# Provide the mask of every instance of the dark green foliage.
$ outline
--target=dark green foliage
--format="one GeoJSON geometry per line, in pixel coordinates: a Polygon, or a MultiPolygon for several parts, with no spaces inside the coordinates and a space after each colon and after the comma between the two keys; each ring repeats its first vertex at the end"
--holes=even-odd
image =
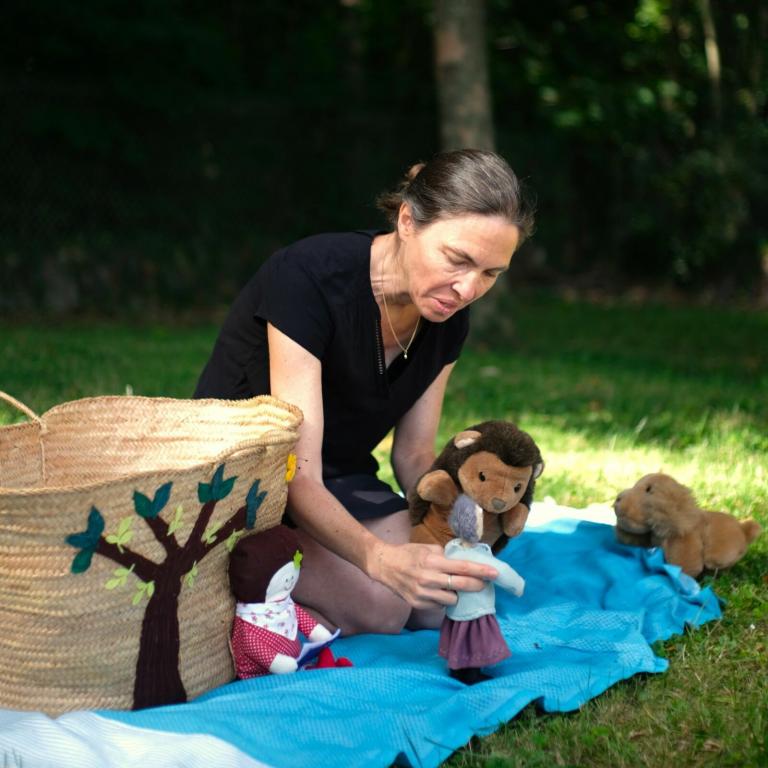
{"type": "MultiPolygon", "coordinates": [[[[0,312],[93,309],[115,314],[157,306],[209,306],[229,301],[266,255],[287,242],[310,233],[380,224],[372,201],[412,163],[438,150],[430,0],[335,2],[180,3],[174,0],[126,4],[88,0],[76,4],[9,0],[0,30],[0,79],[4,109],[0,133],[0,312]]],[[[714,85],[705,54],[701,4],[651,0],[579,3],[557,0],[544,3],[487,0],[489,59],[499,148],[535,191],[539,201],[538,234],[519,259],[535,266],[540,277],[567,275],[616,282],[672,281],[682,286],[755,286],[763,276],[762,258],[768,243],[768,9],[758,0],[711,4],[721,61],[719,87],[714,85]]]]}
{"type": "Polygon", "coordinates": [[[182,307],[228,301],[266,255],[285,243],[315,231],[376,225],[380,220],[371,202],[417,155],[434,150],[431,87],[411,72],[430,74],[430,36],[421,5],[401,10],[348,8],[339,3],[177,3],[170,0],[127,6],[90,0],[75,7],[37,0],[10,3],[0,35],[0,69],[6,105],[0,130],[0,220],[0,311],[46,306],[53,309],[95,308],[112,313],[158,305],[182,307]]]}
{"type": "Polygon", "coordinates": [[[576,4],[563,1],[533,4],[492,2],[491,29],[498,51],[493,60],[501,149],[532,182],[540,201],[538,260],[572,274],[598,270],[604,277],[641,282],[671,280],[682,286],[720,283],[747,286],[761,275],[761,253],[768,241],[765,224],[768,163],[768,130],[765,119],[768,96],[768,74],[761,59],[768,43],[768,15],[758,2],[712,3],[722,66],[719,107],[714,104],[707,67],[700,5],[653,0],[576,4]],[[507,108],[511,95],[518,108],[507,108]]]}

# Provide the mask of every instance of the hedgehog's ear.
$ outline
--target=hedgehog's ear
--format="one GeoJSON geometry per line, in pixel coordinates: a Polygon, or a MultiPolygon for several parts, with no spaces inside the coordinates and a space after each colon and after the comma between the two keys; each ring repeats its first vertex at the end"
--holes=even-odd
{"type": "Polygon", "coordinates": [[[543,461],[540,462],[533,465],[532,478],[534,480],[538,478],[543,472],[545,466],[543,461]]]}
{"type": "Polygon", "coordinates": [[[455,448],[460,449],[470,446],[483,436],[479,431],[473,430],[465,430],[455,435],[453,442],[455,448]]]}

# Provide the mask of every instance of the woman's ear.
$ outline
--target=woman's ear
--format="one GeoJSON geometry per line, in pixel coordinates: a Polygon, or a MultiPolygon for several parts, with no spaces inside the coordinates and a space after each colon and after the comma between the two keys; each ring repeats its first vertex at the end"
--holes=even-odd
{"type": "Polygon", "coordinates": [[[398,235],[401,239],[406,239],[412,235],[415,230],[415,223],[413,219],[411,206],[407,202],[403,202],[400,207],[398,215],[397,227],[398,235]]]}

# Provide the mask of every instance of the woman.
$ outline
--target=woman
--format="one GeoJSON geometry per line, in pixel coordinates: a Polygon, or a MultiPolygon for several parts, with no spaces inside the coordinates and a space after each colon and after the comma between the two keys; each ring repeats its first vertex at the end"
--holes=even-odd
{"type": "Polygon", "coordinates": [[[266,392],[298,406],[305,413],[297,448],[299,469],[289,488],[288,511],[298,531],[307,564],[295,597],[324,623],[340,627],[343,633],[374,632],[397,633],[404,627],[439,627],[446,606],[456,604],[455,590],[478,591],[498,573],[490,566],[446,558],[438,546],[409,543],[410,524],[406,501],[376,478],[377,464],[370,453],[393,426],[392,466],[401,488],[409,490],[435,459],[434,447],[446,385],[468,331],[468,305],[485,294],[508,267],[512,254],[532,229],[532,215],[522,202],[517,178],[503,159],[490,152],[462,150],[439,154],[427,163],[413,167],[398,191],[382,196],[378,202],[392,226],[392,232],[363,231],[310,237],[273,254],[244,289],[230,311],[197,388],[196,397],[243,398],[266,392]]]}

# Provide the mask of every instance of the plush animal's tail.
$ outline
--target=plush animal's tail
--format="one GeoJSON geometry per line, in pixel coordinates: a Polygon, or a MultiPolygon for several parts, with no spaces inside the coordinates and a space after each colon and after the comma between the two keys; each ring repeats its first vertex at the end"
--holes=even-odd
{"type": "Polygon", "coordinates": [[[761,525],[754,520],[750,519],[741,522],[742,529],[745,535],[748,544],[758,537],[762,530],[761,525]]]}

